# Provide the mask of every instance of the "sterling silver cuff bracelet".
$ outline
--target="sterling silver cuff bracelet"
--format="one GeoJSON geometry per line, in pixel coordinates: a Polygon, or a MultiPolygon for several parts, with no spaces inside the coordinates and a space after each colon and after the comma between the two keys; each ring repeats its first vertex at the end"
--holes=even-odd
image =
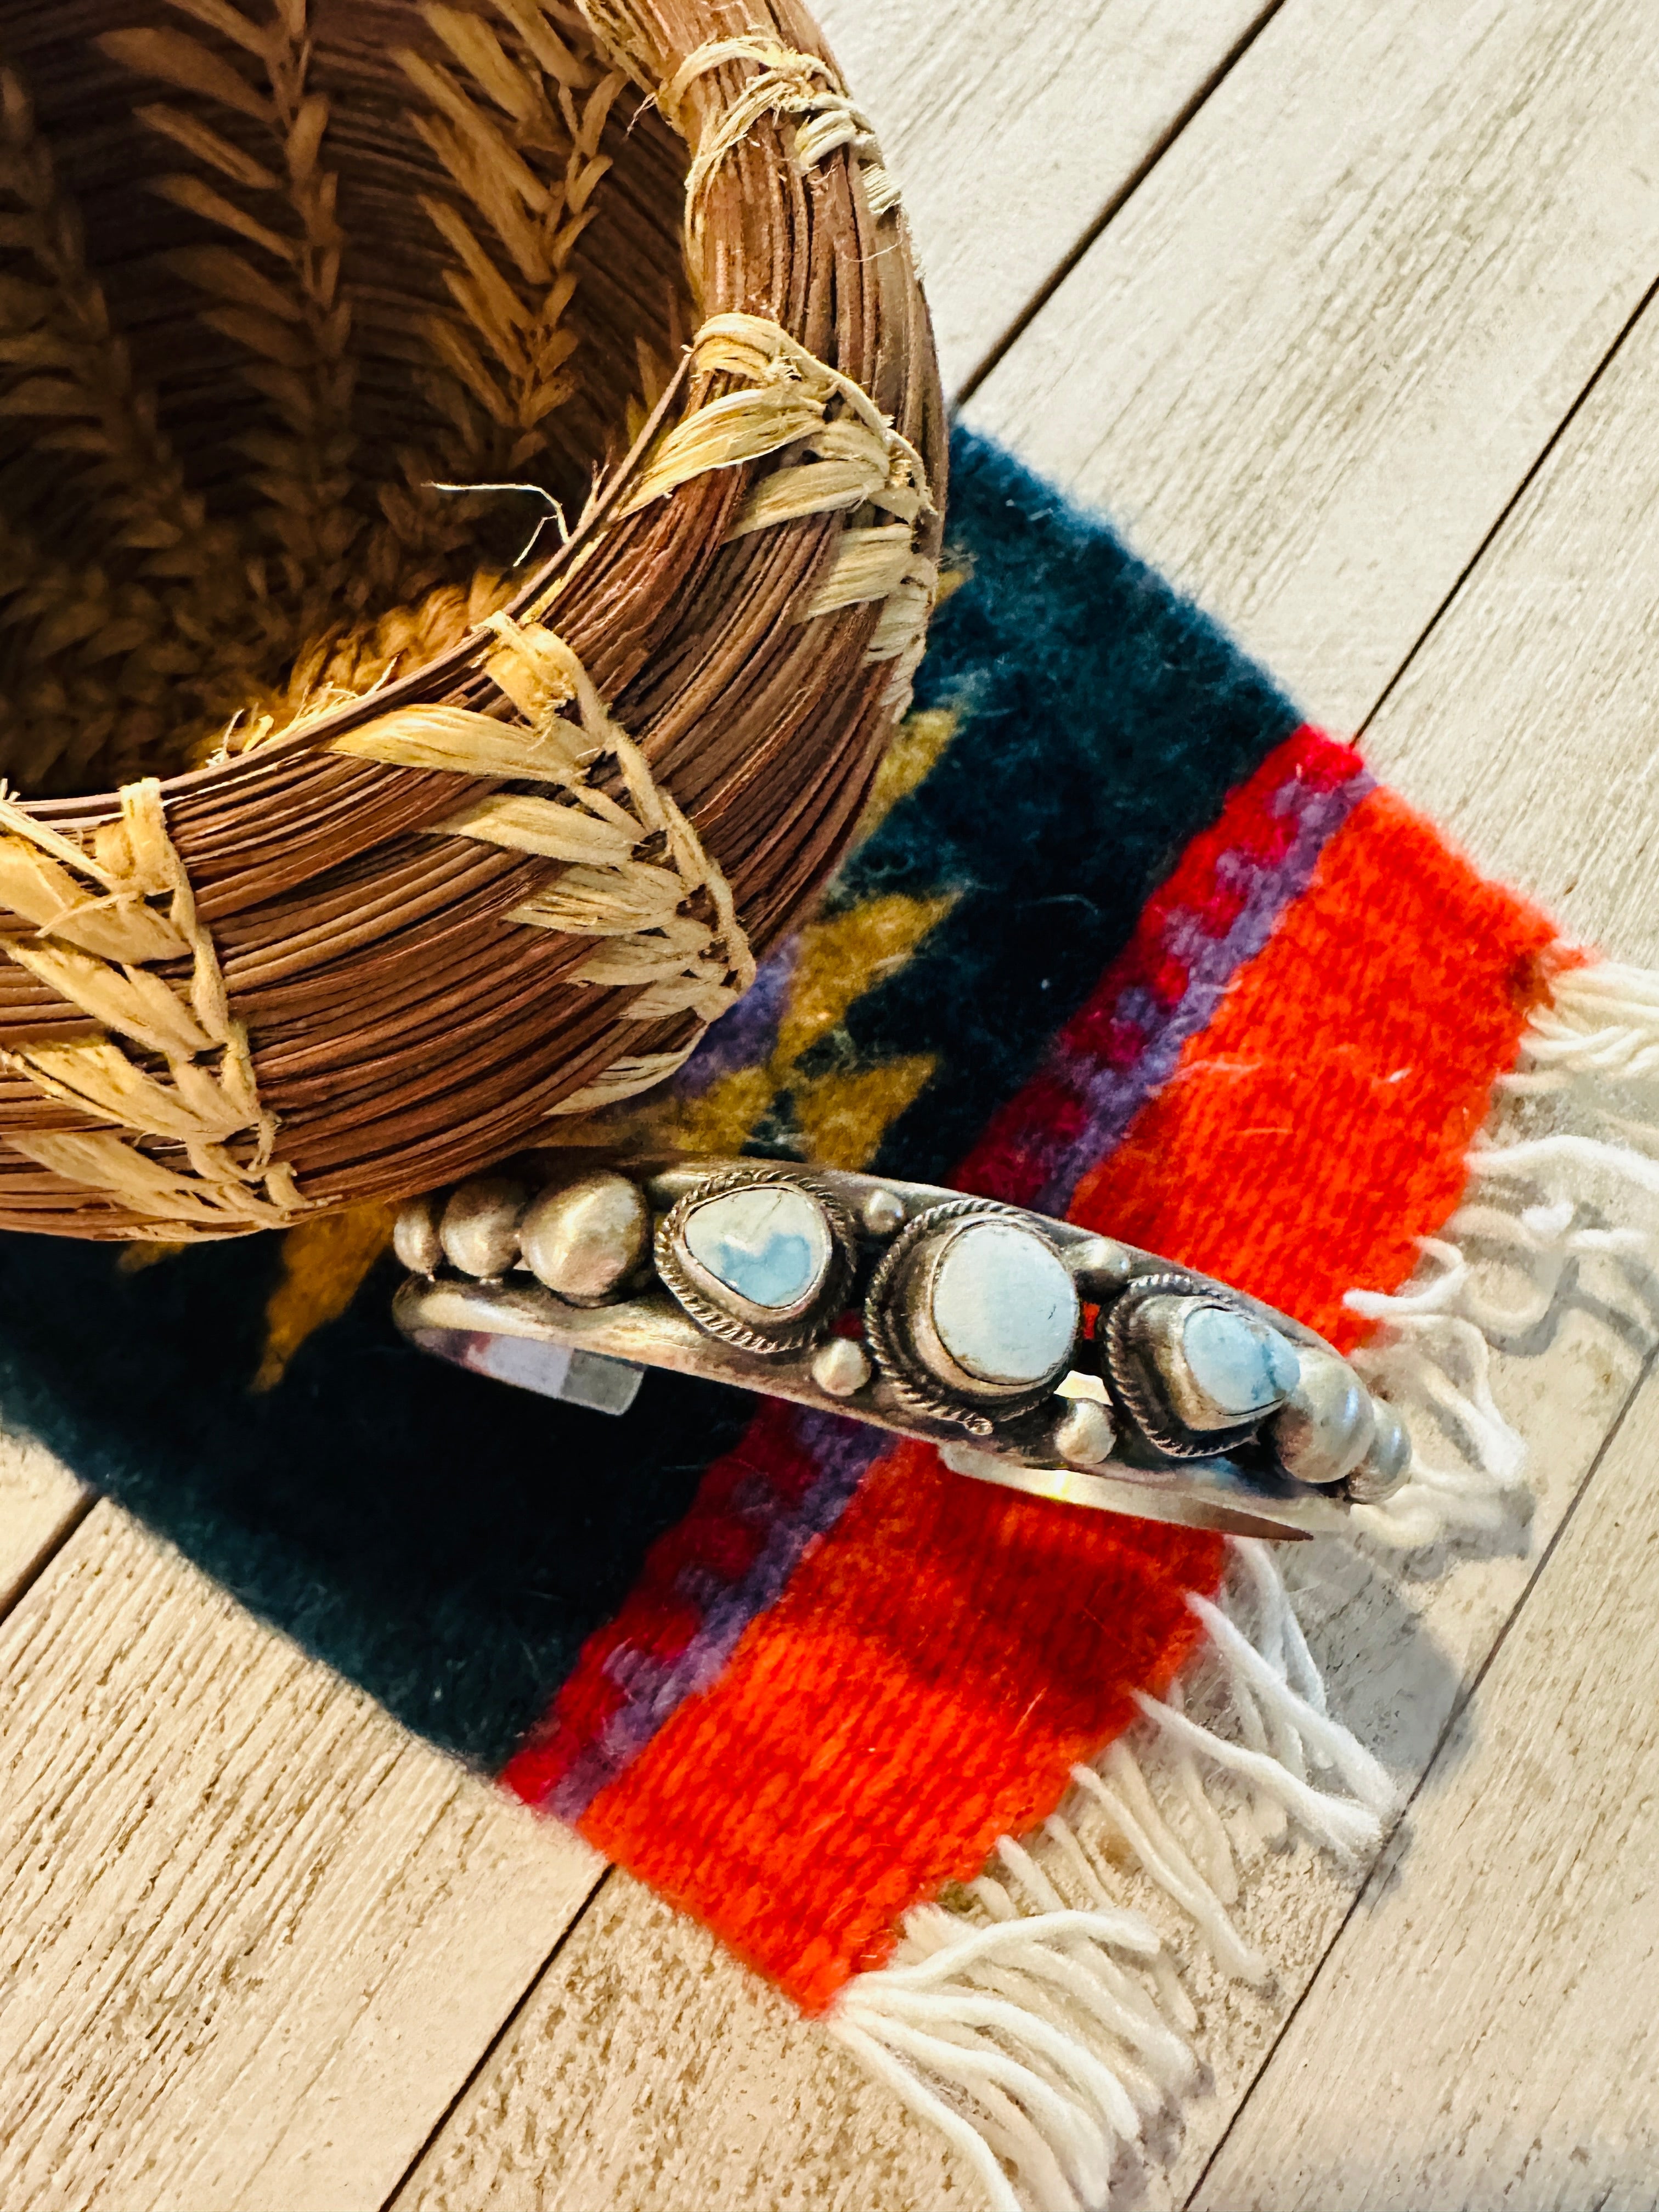
{"type": "Polygon", "coordinates": [[[1222,1284],[1109,1237],[1009,1206],[927,1185],[757,1160],[658,1158],[593,1164],[590,1155],[542,1154],[526,1172],[475,1179],[409,1205],[398,1220],[394,1247],[410,1273],[393,1304],[397,1323],[417,1346],[480,1372],[606,1413],[625,1412],[647,1366],[721,1381],[934,1442],[952,1470],[1063,1502],[1237,1533],[1285,1539],[1342,1527],[1352,1504],[1381,1500],[1404,1481],[1411,1449],[1398,1419],[1334,1348],[1310,1329],[1222,1284]]]}

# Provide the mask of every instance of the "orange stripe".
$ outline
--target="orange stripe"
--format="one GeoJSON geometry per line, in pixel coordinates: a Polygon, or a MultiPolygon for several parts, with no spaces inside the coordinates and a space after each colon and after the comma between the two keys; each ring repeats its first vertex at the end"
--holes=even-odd
{"type": "Polygon", "coordinates": [[[625,1775],[596,1798],[580,1826],[598,1847],[707,1922],[811,2011],[822,2008],[852,1973],[884,1956],[896,1917],[947,1881],[975,1877],[1000,1834],[1027,1829],[1054,1808],[1072,1767],[1133,1719],[1132,1686],[1165,1686],[1197,1637],[1183,1592],[1215,1587],[1222,1552],[1215,1537],[1037,1503],[945,1472],[930,1447],[906,1443],[872,1470],[834,1531],[803,1559],[782,1599],[749,1629],[717,1686],[684,1704],[625,1775]]]}
{"type": "Polygon", "coordinates": [[[1229,994],[1209,1027],[1189,1042],[1174,1079],[1140,1113],[1120,1147],[1078,1187],[1072,1218],[1238,1285],[1352,1348],[1365,1328],[1341,1304],[1348,1288],[1395,1289],[1414,1269],[1418,1237],[1435,1231],[1457,1206],[1466,1177],[1463,1158],[1488,1112],[1493,1080],[1514,1063],[1528,1012],[1543,992],[1554,927],[1543,914],[1480,877],[1431,824],[1386,790],[1365,799],[1328,847],[1313,883],[1229,994]]]}
{"type": "MultiPolygon", "coordinates": [[[[1217,1539],[1026,1500],[945,1473],[929,1448],[905,1444],[874,1468],[837,1526],[800,1564],[783,1599],[750,1628],[714,1689],[684,1705],[628,1773],[596,1799],[582,1826],[597,1845],[704,1919],[810,2010],[823,2007],[851,1973],[885,1955],[896,1916],[951,1879],[972,1878],[1000,1835],[1030,1827],[1054,1808],[1074,1759],[1091,1755],[1133,1717],[1133,1688],[1162,1689],[1190,1652],[1195,1628],[1182,1594],[1215,1587],[1223,1556],[1217,1539]]],[[[1492,1080],[1511,1062],[1553,933],[1544,917],[1481,879],[1398,800],[1381,793],[1364,801],[1328,846],[1316,878],[1113,1156],[1080,1188],[1074,1217],[1243,1285],[1351,1344],[1359,1332],[1340,1303],[1350,1285],[1393,1288],[1412,1271],[1415,1237],[1437,1226],[1458,1202],[1467,1145],[1485,1116],[1492,1080]]]]}

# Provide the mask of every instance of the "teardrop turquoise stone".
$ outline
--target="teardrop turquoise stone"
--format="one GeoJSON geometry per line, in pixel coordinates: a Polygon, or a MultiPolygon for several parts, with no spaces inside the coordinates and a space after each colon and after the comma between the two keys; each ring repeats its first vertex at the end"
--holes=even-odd
{"type": "Polygon", "coordinates": [[[685,1250],[714,1280],[756,1308],[779,1313],[789,1312],[810,1297],[825,1278],[832,1254],[832,1240],[824,1212],[810,1193],[793,1187],[768,1185],[732,1190],[710,1199],[690,1212],[684,1231],[685,1250]]]}
{"type": "Polygon", "coordinates": [[[1181,1344],[1193,1378],[1220,1412],[1243,1420],[1276,1407],[1295,1388],[1301,1369],[1293,1346],[1279,1333],[1243,1313],[1216,1306],[1199,1305],[1187,1316],[1181,1344]]]}

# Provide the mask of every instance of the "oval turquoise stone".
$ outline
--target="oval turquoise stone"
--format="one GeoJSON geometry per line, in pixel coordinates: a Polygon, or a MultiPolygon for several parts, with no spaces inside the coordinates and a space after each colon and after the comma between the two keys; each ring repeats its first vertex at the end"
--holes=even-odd
{"type": "Polygon", "coordinates": [[[961,1369],[981,1381],[1010,1388],[1042,1383],[1068,1358],[1081,1317],[1077,1291],[1068,1271],[1045,1241],[1012,1223],[988,1220],[971,1224],[957,1234],[941,1256],[933,1278],[930,1314],[939,1340],[961,1369]]]}
{"type": "Polygon", "coordinates": [[[696,1206],[688,1218],[683,1237],[685,1251],[708,1277],[755,1308],[782,1314],[791,1312],[810,1299],[825,1279],[832,1258],[833,1243],[828,1221],[819,1203],[805,1190],[782,1185],[765,1185],[724,1192],[696,1206]]]}

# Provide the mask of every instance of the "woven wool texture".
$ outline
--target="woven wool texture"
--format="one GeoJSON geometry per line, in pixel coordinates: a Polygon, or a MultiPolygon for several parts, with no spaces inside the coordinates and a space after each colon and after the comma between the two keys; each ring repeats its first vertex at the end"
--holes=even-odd
{"type": "MultiPolygon", "coordinates": [[[[896,1918],[1054,1809],[1074,1760],[1092,1756],[1179,1673],[1200,1631],[1185,1598],[1218,1583],[1219,1540],[1015,1497],[946,1473],[931,1450],[829,1418],[656,1373],[619,1424],[422,1360],[390,1330],[386,1216],[368,1211],[252,1242],[125,1262],[95,1248],[11,1237],[0,1245],[0,1393],[6,1413],[420,1732],[493,1772],[658,1886],[813,2010],[890,1949],[896,1918]]],[[[1476,872],[1115,538],[997,450],[959,432],[953,457],[954,591],[938,618],[913,713],[876,785],[862,837],[814,921],[780,951],[663,1098],[617,1114],[616,1136],[902,1172],[1064,1213],[1237,1282],[1351,1346],[1350,1286],[1395,1289],[1460,1198],[1465,1152],[1544,986],[1549,921],[1476,872]]]]}

